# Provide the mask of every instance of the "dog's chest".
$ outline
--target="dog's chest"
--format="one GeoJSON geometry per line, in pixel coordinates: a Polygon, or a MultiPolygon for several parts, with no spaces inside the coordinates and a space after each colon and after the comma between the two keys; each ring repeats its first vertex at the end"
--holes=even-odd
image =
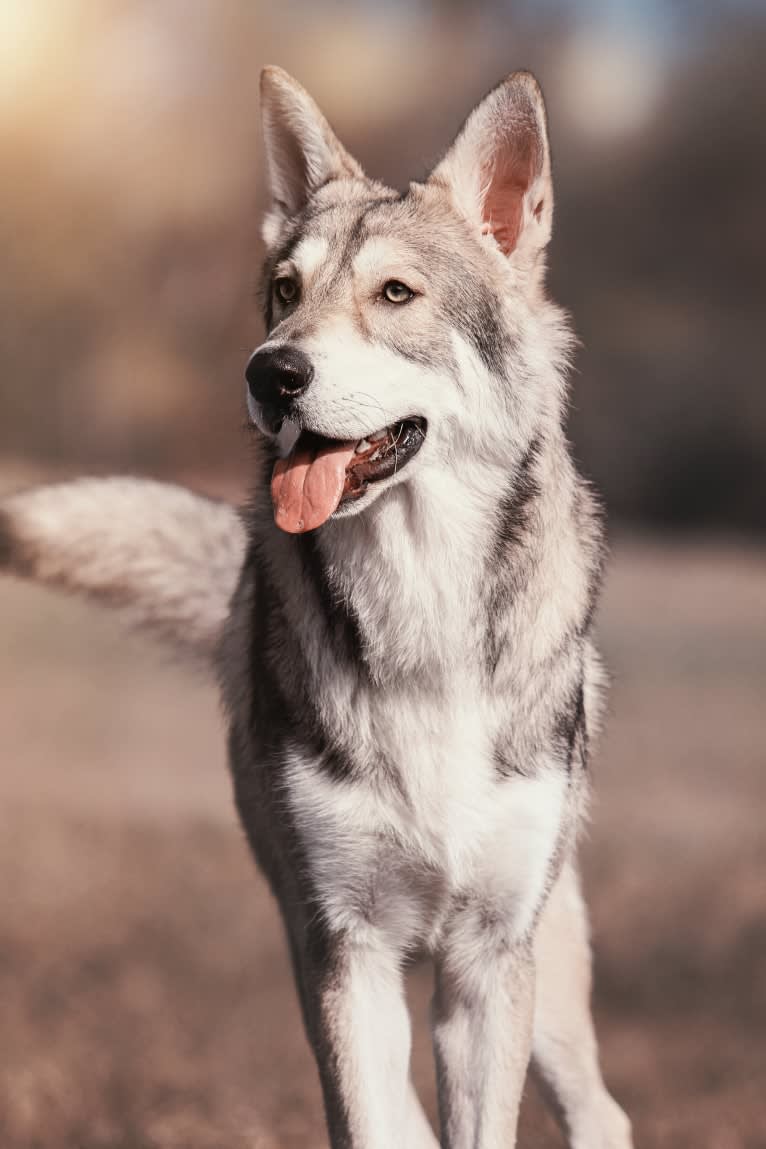
{"type": "Polygon", "coordinates": [[[434,943],[452,904],[468,895],[502,903],[521,918],[531,913],[555,847],[563,812],[565,783],[559,770],[542,768],[535,777],[507,779],[497,773],[492,751],[494,716],[491,704],[467,683],[439,701],[405,696],[378,709],[361,707],[359,718],[360,752],[377,756],[379,768],[341,779],[329,775],[321,758],[288,751],[286,777],[290,805],[314,886],[330,922],[337,928],[372,928],[393,936],[402,946],[434,943]]]}

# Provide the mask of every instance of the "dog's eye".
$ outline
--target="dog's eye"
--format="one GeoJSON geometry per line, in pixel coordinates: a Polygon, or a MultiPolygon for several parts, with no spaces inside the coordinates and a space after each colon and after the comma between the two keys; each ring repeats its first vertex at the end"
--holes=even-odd
{"type": "Polygon", "coordinates": [[[390,280],[385,283],[382,294],[387,301],[394,304],[403,304],[408,302],[414,297],[415,293],[406,285],[400,281],[390,280]]]}
{"type": "Polygon", "coordinates": [[[282,276],[277,278],[274,285],[274,289],[277,296],[282,303],[288,305],[294,303],[298,297],[298,286],[295,280],[288,276],[282,276]]]}

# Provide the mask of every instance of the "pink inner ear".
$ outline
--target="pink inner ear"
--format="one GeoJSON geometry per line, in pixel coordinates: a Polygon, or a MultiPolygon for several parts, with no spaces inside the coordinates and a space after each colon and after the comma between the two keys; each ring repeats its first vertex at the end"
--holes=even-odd
{"type": "Polygon", "coordinates": [[[498,155],[488,176],[488,189],[485,196],[482,209],[483,224],[482,233],[492,235],[505,255],[510,255],[516,247],[523,225],[524,198],[534,178],[534,151],[532,147],[527,147],[524,154],[517,151],[498,155]]]}

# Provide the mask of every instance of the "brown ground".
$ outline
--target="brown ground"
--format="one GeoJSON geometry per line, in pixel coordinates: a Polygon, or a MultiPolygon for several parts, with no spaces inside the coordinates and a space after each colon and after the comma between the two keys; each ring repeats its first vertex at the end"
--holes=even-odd
{"type": "MultiPolygon", "coordinates": [[[[164,665],[146,642],[124,636],[105,615],[34,589],[8,584],[0,589],[0,1148],[5,1149],[292,1149],[324,1145],[318,1086],[302,1035],[276,913],[252,867],[232,811],[215,697],[182,668],[164,665]]],[[[608,734],[595,767],[598,799],[584,852],[597,955],[597,1010],[607,1077],[634,1119],[638,1146],[680,1149],[754,1149],[766,1146],[766,834],[763,827],[766,790],[766,552],[753,550],[629,542],[619,546],[602,613],[603,644],[615,677],[608,734]]],[[[423,1020],[429,988],[425,968],[412,977],[417,1016],[415,1072],[432,1109],[434,1100],[423,1020]]],[[[544,1149],[561,1144],[530,1090],[522,1143],[544,1149]]]]}

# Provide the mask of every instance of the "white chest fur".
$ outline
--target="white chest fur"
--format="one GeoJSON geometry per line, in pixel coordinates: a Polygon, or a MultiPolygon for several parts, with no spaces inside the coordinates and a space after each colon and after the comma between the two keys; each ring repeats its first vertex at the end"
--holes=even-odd
{"type": "Polygon", "coordinates": [[[380,755],[396,767],[394,776],[381,771],[349,781],[330,778],[321,762],[295,753],[288,754],[287,784],[289,801],[317,894],[331,926],[360,934],[381,932],[399,948],[437,944],[441,922],[456,898],[476,897],[506,916],[520,936],[529,928],[542,894],[561,830],[568,776],[558,763],[539,761],[530,777],[500,778],[496,772],[491,753],[491,718],[481,697],[466,689],[438,702],[401,698],[386,705],[387,728],[374,730],[380,755]]]}

